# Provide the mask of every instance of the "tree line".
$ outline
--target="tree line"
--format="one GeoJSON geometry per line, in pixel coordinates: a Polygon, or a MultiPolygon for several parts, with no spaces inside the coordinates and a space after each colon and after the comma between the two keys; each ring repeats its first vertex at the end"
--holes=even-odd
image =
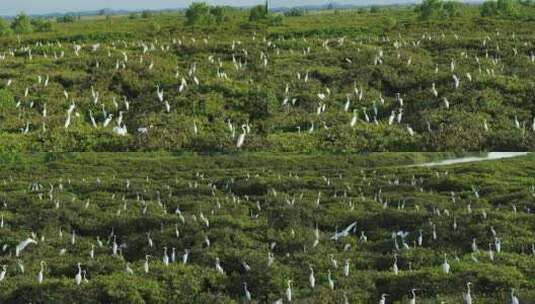
{"type": "MultiPolygon", "coordinates": [[[[521,10],[521,7],[535,7],[535,0],[488,0],[479,5],[480,16],[485,17],[510,17],[517,16],[521,10]]],[[[462,9],[468,5],[455,1],[431,0],[424,0],[421,5],[416,6],[416,11],[419,15],[420,19],[425,20],[441,17],[447,17],[452,18],[461,16],[462,9]]]]}

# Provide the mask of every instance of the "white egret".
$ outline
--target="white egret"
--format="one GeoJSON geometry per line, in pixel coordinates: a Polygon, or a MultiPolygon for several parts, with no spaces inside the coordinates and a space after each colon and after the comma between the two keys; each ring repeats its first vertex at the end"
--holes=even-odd
{"type": "Polygon", "coordinates": [[[217,272],[223,275],[225,274],[225,272],[220,264],[220,260],[217,256],[216,258],[216,262],[215,267],[217,272]]]}
{"type": "Polygon", "coordinates": [[[132,275],[134,274],[134,272],[132,268],[130,267],[130,263],[126,263],[125,270],[126,273],[132,275]]]}
{"type": "Polygon", "coordinates": [[[454,74],[452,77],[454,81],[454,85],[455,89],[458,89],[460,86],[460,78],[456,75],[454,74]]]}
{"type": "Polygon", "coordinates": [[[287,280],[287,282],[286,297],[288,302],[292,302],[292,291],[291,286],[292,280],[287,280]]]}
{"type": "Polygon", "coordinates": [[[386,304],[386,297],[389,295],[384,293],[381,295],[381,297],[379,303],[380,304],[386,304]]]}
{"type": "Polygon", "coordinates": [[[146,255],[145,258],[144,267],[144,271],[145,273],[149,273],[149,259],[150,255],[146,255]]]}
{"type": "Polygon", "coordinates": [[[78,273],[75,276],[75,281],[76,285],[80,285],[82,281],[82,274],[81,263],[78,263],[77,265],[78,269],[78,273]]]}
{"type": "Polygon", "coordinates": [[[16,247],[16,257],[19,257],[21,252],[28,246],[31,244],[37,244],[37,241],[31,238],[27,238],[27,239],[20,242],[16,247]]]}
{"type": "Polygon", "coordinates": [[[38,283],[41,284],[43,282],[44,278],[44,267],[45,263],[46,262],[42,261],[40,263],[40,270],[37,276],[38,283]]]}
{"type": "Polygon", "coordinates": [[[2,271],[0,273],[0,282],[4,280],[6,276],[7,270],[7,265],[2,265],[2,271]]]}
{"type": "Polygon", "coordinates": [[[398,259],[397,261],[397,256],[398,255],[394,254],[394,262],[392,268],[395,275],[398,275],[399,271],[398,264],[397,266],[398,259]]]}
{"type": "Polygon", "coordinates": [[[415,135],[415,132],[409,124],[408,123],[406,127],[408,132],[411,137],[415,135]]]}
{"type": "Polygon", "coordinates": [[[444,253],[444,261],[442,265],[442,269],[444,273],[448,274],[450,271],[450,266],[447,260],[447,255],[448,254],[444,253]]]}
{"type": "Polygon", "coordinates": [[[343,231],[339,232],[335,232],[335,233],[331,238],[331,240],[337,240],[340,238],[348,236],[351,231],[352,230],[356,227],[357,223],[356,221],[346,227],[343,231]]]}
{"type": "Polygon", "coordinates": [[[182,257],[182,262],[183,264],[187,264],[189,256],[190,251],[189,249],[185,249],[185,251],[182,257]]]}
{"type": "Polygon", "coordinates": [[[353,110],[353,116],[350,123],[350,126],[353,127],[355,126],[358,118],[357,111],[358,110],[353,110]]]}
{"type": "Polygon", "coordinates": [[[247,283],[245,281],[243,284],[245,297],[248,302],[250,302],[252,298],[251,294],[247,287],[247,283]]]}
{"type": "MultiPolygon", "coordinates": [[[[515,289],[513,288],[511,288],[511,292],[510,295],[511,299],[510,300],[511,304],[519,304],[519,299],[515,296],[514,291],[515,293],[515,289]]],[[[0,282],[1,280],[1,274],[0,276],[0,282]]]]}
{"type": "Polygon", "coordinates": [[[315,288],[315,281],[314,270],[312,266],[309,266],[310,271],[309,280],[310,287],[313,289],[315,288]]]}
{"type": "Polygon", "coordinates": [[[470,287],[472,283],[471,282],[467,282],[467,289],[466,293],[463,294],[464,304],[471,304],[473,303],[471,293],[471,287],[470,287]]]}
{"type": "Polygon", "coordinates": [[[20,272],[23,274],[25,273],[25,269],[24,265],[20,259],[18,260],[17,261],[17,266],[20,272]]]}
{"type": "Polygon", "coordinates": [[[328,280],[329,288],[332,290],[334,290],[334,281],[332,279],[331,275],[331,271],[329,268],[328,273],[328,280]]]}
{"type": "Polygon", "coordinates": [[[167,253],[167,247],[164,247],[164,252],[163,257],[162,261],[163,259],[163,264],[166,266],[170,265],[169,264],[169,257],[167,253]]]}
{"type": "Polygon", "coordinates": [[[412,297],[409,301],[409,304],[416,304],[416,296],[415,291],[417,290],[413,288],[412,290],[411,288],[411,293],[412,297]]]}
{"type": "Polygon", "coordinates": [[[246,134],[246,125],[244,124],[243,123],[242,128],[243,132],[239,135],[236,145],[237,148],[241,148],[244,143],[246,134]]]}

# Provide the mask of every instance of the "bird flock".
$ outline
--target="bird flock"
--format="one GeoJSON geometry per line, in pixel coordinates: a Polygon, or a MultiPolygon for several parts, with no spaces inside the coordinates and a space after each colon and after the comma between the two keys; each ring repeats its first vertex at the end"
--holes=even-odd
{"type": "MultiPolygon", "coordinates": [[[[501,149],[508,145],[517,150],[531,149],[535,140],[535,114],[531,108],[535,68],[534,33],[502,26],[488,32],[443,31],[424,27],[419,31],[375,35],[368,33],[351,36],[333,34],[329,35],[281,34],[251,31],[228,31],[219,35],[189,32],[168,36],[139,34],[130,38],[102,41],[87,39],[64,41],[53,37],[40,40],[22,39],[5,44],[0,48],[0,89],[5,90],[4,117],[0,122],[1,131],[28,142],[29,150],[43,150],[38,141],[44,137],[52,147],[63,147],[62,137],[72,140],[67,150],[97,149],[115,139],[120,150],[131,148],[168,150],[195,149],[217,150],[226,149],[300,149],[298,143],[311,142],[314,149],[335,149],[341,147],[352,150],[400,150],[407,146],[413,149],[442,150],[461,148],[468,150],[501,149]],[[285,137],[297,147],[283,145],[285,137]],[[88,141],[96,142],[93,147],[80,138],[80,134],[88,141]],[[27,67],[24,73],[20,73],[20,66],[27,67]]],[[[351,25],[351,18],[341,17],[339,23],[351,25]]]]}
{"type": "MultiPolygon", "coordinates": [[[[132,156],[82,154],[73,159],[55,160],[52,166],[34,159],[34,168],[19,169],[16,165],[3,169],[0,184],[1,214],[0,233],[0,285],[6,286],[0,297],[3,302],[33,285],[62,284],[74,293],[86,291],[96,297],[95,285],[104,290],[123,286],[101,287],[112,278],[129,285],[135,277],[142,285],[156,284],[162,293],[187,292],[184,286],[196,286],[204,292],[220,293],[231,299],[253,303],[291,303],[310,300],[347,303],[407,301],[412,304],[427,300],[445,303],[515,303],[531,297],[534,279],[531,269],[535,263],[535,237],[529,223],[534,219],[535,181],[532,174],[517,180],[518,173],[535,173],[532,156],[503,162],[494,166],[487,164],[429,168],[398,166],[348,166],[339,158],[307,158],[296,156],[290,161],[273,158],[269,166],[261,165],[264,156],[249,157],[247,164],[240,164],[231,156],[169,158],[165,160],[145,159],[143,153],[132,156]],[[170,283],[167,276],[176,273],[184,277],[184,283],[170,283]],[[211,280],[211,290],[195,280],[211,280]],[[304,159],[315,162],[316,169],[310,170],[304,159]]],[[[200,301],[196,292],[189,301],[200,301]]],[[[353,162],[367,156],[353,156],[353,162]]],[[[96,299],[114,299],[107,295],[96,299]]],[[[26,301],[36,300],[29,294],[26,301]]]]}

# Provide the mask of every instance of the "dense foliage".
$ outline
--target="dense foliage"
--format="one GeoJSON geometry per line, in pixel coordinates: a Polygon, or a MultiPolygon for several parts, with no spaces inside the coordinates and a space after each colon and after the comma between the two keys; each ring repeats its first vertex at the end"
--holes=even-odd
{"type": "Polygon", "coordinates": [[[55,20],[59,23],[68,23],[75,22],[77,19],[77,17],[71,14],[66,14],[66,15],[59,17],[55,20]]]}
{"type": "Polygon", "coordinates": [[[33,32],[34,29],[31,20],[26,14],[22,13],[18,15],[17,15],[11,24],[11,27],[14,32],[18,34],[27,34],[33,32]]]}
{"type": "Polygon", "coordinates": [[[417,303],[461,303],[467,281],[473,283],[471,291],[477,303],[508,303],[510,287],[523,304],[535,299],[535,235],[533,229],[535,225],[535,156],[444,167],[406,167],[412,163],[441,158],[434,154],[303,155],[251,154],[206,156],[157,154],[0,154],[0,217],[0,265],[6,265],[3,279],[0,283],[0,303],[245,303],[244,282],[254,303],[272,303],[278,299],[287,304],[289,279],[294,303],[378,303],[382,293],[390,294],[386,303],[407,303],[412,288],[416,288],[417,303]],[[16,245],[28,238],[36,240],[16,255],[16,245]],[[331,238],[356,220],[356,227],[337,239],[331,238]],[[443,271],[444,253],[450,268],[449,274],[443,271]],[[311,268],[314,272],[315,287],[310,284],[311,268]],[[80,285],[75,284],[80,262],[80,285]],[[187,251],[189,255],[185,264],[182,257],[187,251]],[[37,278],[43,266],[41,284],[37,278]]]}
{"type": "MultiPolygon", "coordinates": [[[[101,17],[53,25],[50,32],[10,35],[0,38],[0,87],[14,97],[12,105],[5,106],[0,118],[0,150],[23,151],[232,151],[237,149],[238,138],[245,133],[241,150],[274,151],[434,151],[535,150],[535,59],[534,8],[524,5],[515,18],[481,17],[479,7],[427,1],[440,4],[440,13],[424,20],[411,8],[383,8],[376,13],[355,10],[321,11],[293,17],[271,12],[266,20],[249,21],[250,11],[210,6],[196,2],[183,14],[161,14],[145,18],[101,17]]],[[[28,32],[36,27],[23,14],[12,23],[17,32],[28,32]]]]}

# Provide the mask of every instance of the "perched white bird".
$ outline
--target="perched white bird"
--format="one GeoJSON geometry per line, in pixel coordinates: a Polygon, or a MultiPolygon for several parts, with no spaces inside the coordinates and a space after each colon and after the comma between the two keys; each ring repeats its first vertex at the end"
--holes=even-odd
{"type": "Polygon", "coordinates": [[[286,297],[288,302],[292,302],[292,291],[291,286],[292,280],[288,280],[287,282],[286,297]]]}
{"type": "Polygon", "coordinates": [[[246,300],[246,301],[250,302],[252,299],[251,293],[250,292],[247,287],[247,283],[245,282],[243,283],[244,289],[244,293],[246,300]]]}
{"type": "Polygon", "coordinates": [[[415,132],[410,125],[407,124],[407,130],[409,134],[411,137],[415,135],[415,132]]]}
{"type": "Polygon", "coordinates": [[[350,123],[350,126],[353,127],[355,126],[358,118],[357,111],[358,110],[353,110],[353,116],[350,123]]]}
{"type": "Polygon", "coordinates": [[[455,89],[458,89],[460,86],[460,79],[457,75],[453,75],[452,77],[454,81],[454,85],[455,89]]]}
{"type": "Polygon", "coordinates": [[[309,278],[309,283],[311,288],[314,289],[315,287],[315,279],[314,270],[312,266],[309,266],[310,271],[309,278]]]}
{"type": "Polygon", "coordinates": [[[44,268],[45,262],[43,261],[40,262],[40,267],[41,267],[39,272],[37,276],[38,283],[41,284],[43,282],[44,278],[44,268]]]}
{"type": "Polygon", "coordinates": [[[438,91],[436,89],[435,83],[432,83],[432,89],[431,87],[432,94],[435,96],[433,97],[438,97],[438,91]]]}
{"type": "Polygon", "coordinates": [[[466,293],[463,294],[464,304],[471,304],[473,303],[471,294],[471,290],[470,285],[471,287],[471,282],[467,282],[467,289],[466,293]]]}
{"type": "Polygon", "coordinates": [[[126,136],[128,132],[127,129],[126,125],[123,124],[122,126],[115,126],[112,131],[116,134],[120,136],[126,136]]]}
{"type": "Polygon", "coordinates": [[[113,114],[109,114],[109,115],[105,120],[103,124],[103,127],[107,127],[112,120],[113,118],[113,114]]]}
{"type": "Polygon", "coordinates": [[[125,270],[126,273],[129,274],[133,275],[134,273],[133,269],[130,267],[130,263],[126,263],[125,270]]]}
{"type": "Polygon", "coordinates": [[[216,257],[216,263],[215,267],[217,272],[221,274],[225,274],[225,272],[220,264],[220,261],[218,257],[216,257]]]}
{"type": "Polygon", "coordinates": [[[187,264],[189,256],[190,249],[189,251],[189,249],[185,249],[185,251],[182,257],[182,262],[183,264],[187,264]]]}
{"type": "Polygon", "coordinates": [[[4,280],[6,276],[7,270],[7,265],[2,265],[2,271],[0,273],[0,282],[4,280]]]}
{"type": "Polygon", "coordinates": [[[78,273],[75,276],[75,281],[76,285],[80,285],[82,281],[82,274],[81,263],[78,263],[77,265],[78,269],[78,273]]]}
{"type": "Polygon", "coordinates": [[[329,268],[328,273],[328,280],[329,288],[332,290],[334,290],[334,281],[332,279],[331,275],[331,271],[329,268]]]}
{"type": "Polygon", "coordinates": [[[386,304],[386,297],[389,295],[384,293],[381,295],[381,297],[379,303],[380,304],[386,304]]]}
{"type": "Polygon", "coordinates": [[[444,96],[443,100],[445,108],[448,109],[450,108],[450,104],[448,99],[445,97],[444,96]]]}
{"type": "Polygon", "coordinates": [[[444,273],[448,274],[450,271],[450,265],[448,264],[447,257],[446,253],[444,253],[444,261],[442,265],[442,269],[444,273]]]}
{"type": "Polygon", "coordinates": [[[397,256],[398,255],[394,254],[394,262],[392,268],[393,271],[395,275],[398,275],[399,273],[399,268],[397,264],[397,256]]]}
{"type": "Polygon", "coordinates": [[[415,291],[417,290],[413,288],[412,290],[411,288],[411,294],[412,296],[410,300],[409,299],[409,304],[416,304],[416,296],[415,291]]]}
{"type": "Polygon", "coordinates": [[[237,148],[241,148],[243,145],[245,140],[246,132],[246,126],[245,124],[241,126],[243,131],[239,136],[236,145],[237,148]]]}
{"type": "MultiPolygon", "coordinates": [[[[510,303],[513,304],[519,304],[519,299],[515,296],[514,291],[515,293],[515,289],[513,288],[511,288],[510,298],[511,296],[510,303]]],[[[1,274],[0,276],[0,282],[1,280],[1,274]]]]}
{"type": "Polygon", "coordinates": [[[164,247],[164,253],[163,257],[162,261],[163,259],[163,264],[166,266],[170,265],[169,264],[169,257],[167,253],[167,247],[164,247]]]}

